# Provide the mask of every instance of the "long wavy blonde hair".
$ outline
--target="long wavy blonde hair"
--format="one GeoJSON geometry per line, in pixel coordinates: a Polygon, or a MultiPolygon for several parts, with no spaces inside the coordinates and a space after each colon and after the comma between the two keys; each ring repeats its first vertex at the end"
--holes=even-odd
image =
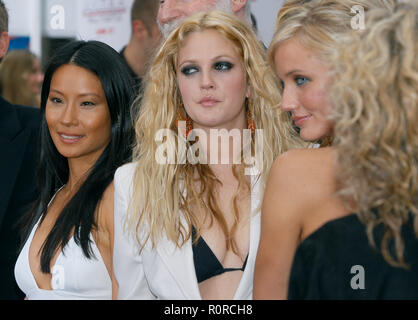
{"type": "MultiPolygon", "coordinates": [[[[270,44],[268,51],[268,59],[271,66],[276,69],[274,56],[279,45],[285,41],[290,39],[297,38],[301,44],[308,49],[313,51],[317,58],[330,66],[330,58],[336,53],[338,42],[341,36],[351,31],[351,22],[354,16],[351,10],[354,6],[359,5],[366,11],[371,7],[377,6],[384,7],[390,7],[394,0],[288,0],[281,8],[277,16],[274,36],[270,44]]],[[[332,137],[325,137],[320,141],[316,141],[322,146],[326,146],[332,144],[332,137]]]]}
{"type": "Polygon", "coordinates": [[[367,226],[367,232],[371,244],[375,246],[373,231],[376,226],[383,225],[384,233],[380,246],[382,254],[387,262],[395,266],[407,266],[403,258],[404,246],[401,229],[409,221],[413,221],[414,231],[418,236],[418,107],[418,6],[405,1],[391,9],[373,9],[366,15],[366,27],[364,31],[354,31],[341,39],[340,54],[335,55],[332,62],[335,66],[335,82],[330,94],[334,105],[335,130],[334,145],[336,149],[339,178],[341,184],[340,195],[347,205],[354,203],[360,220],[367,226]],[[389,250],[393,244],[394,251],[389,250]]]}
{"type": "MultiPolygon", "coordinates": [[[[128,212],[127,225],[142,247],[147,240],[151,238],[153,246],[163,236],[172,241],[178,246],[182,246],[191,236],[191,225],[195,226],[199,233],[200,228],[198,213],[189,209],[193,203],[202,211],[203,207],[210,212],[210,219],[218,221],[226,237],[228,247],[235,248],[234,242],[235,224],[229,231],[222,213],[219,208],[213,188],[220,183],[207,164],[158,164],[155,157],[160,143],[156,143],[156,131],[166,128],[172,133],[165,142],[168,146],[168,154],[180,155],[177,140],[185,138],[177,135],[177,124],[180,95],[176,78],[178,54],[188,36],[192,33],[208,30],[216,30],[232,43],[241,57],[251,92],[248,105],[252,112],[256,129],[263,129],[263,159],[259,176],[264,189],[271,164],[276,156],[295,146],[299,146],[296,133],[292,130],[290,118],[278,109],[281,97],[273,71],[269,68],[262,45],[250,27],[234,16],[220,11],[214,11],[210,13],[201,13],[188,18],[171,34],[158,50],[145,80],[146,85],[140,106],[137,101],[134,107],[140,110],[135,126],[137,144],[134,150],[133,160],[137,162],[134,178],[133,197],[128,212]],[[143,225],[147,226],[148,232],[142,233],[143,225]],[[198,191],[195,185],[198,181],[201,187],[198,191]]],[[[233,200],[236,221],[238,218],[237,197],[240,190],[246,187],[242,166],[234,166],[233,172],[240,184],[233,200]]]]}

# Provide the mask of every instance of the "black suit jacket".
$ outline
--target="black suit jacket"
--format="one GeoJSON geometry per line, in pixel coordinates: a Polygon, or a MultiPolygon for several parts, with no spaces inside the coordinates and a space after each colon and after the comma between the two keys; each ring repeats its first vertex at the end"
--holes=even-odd
{"type": "Polygon", "coordinates": [[[17,258],[20,241],[20,235],[17,222],[28,209],[32,203],[38,196],[36,188],[35,178],[37,147],[40,123],[40,110],[35,108],[12,105],[0,96],[0,213],[0,299],[23,299],[23,294],[16,285],[14,274],[14,266],[17,258]]]}
{"type": "Polygon", "coordinates": [[[124,55],[124,52],[126,48],[126,46],[122,48],[122,49],[119,53],[122,58],[123,61],[129,74],[130,74],[133,87],[136,94],[138,94],[141,89],[142,83],[142,79],[136,74],[128,63],[124,55]]]}

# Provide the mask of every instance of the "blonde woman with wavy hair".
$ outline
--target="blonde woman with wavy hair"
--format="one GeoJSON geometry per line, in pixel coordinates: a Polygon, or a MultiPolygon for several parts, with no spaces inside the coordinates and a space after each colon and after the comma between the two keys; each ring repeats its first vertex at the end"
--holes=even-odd
{"type": "Polygon", "coordinates": [[[282,110],[292,114],[295,126],[299,127],[301,136],[304,140],[318,143],[322,146],[329,146],[332,142],[332,132],[330,122],[324,121],[329,108],[319,109],[312,105],[329,105],[325,98],[327,89],[332,80],[329,59],[335,52],[339,38],[350,30],[354,16],[353,12],[360,14],[356,11],[360,6],[364,10],[374,6],[390,7],[393,1],[389,0],[290,0],[285,3],[278,14],[274,36],[268,50],[268,60],[279,76],[283,98],[280,106],[282,110]],[[316,129],[319,120],[323,125],[316,129]],[[310,121],[306,121],[308,116],[312,116],[310,121]],[[309,86],[304,86],[308,82],[313,84],[309,86]]]}
{"type": "Polygon", "coordinates": [[[259,236],[260,203],[267,175],[274,158],[294,145],[289,118],[278,110],[280,96],[273,72],[268,66],[262,46],[249,26],[232,15],[218,11],[201,13],[188,18],[164,42],[155,57],[149,72],[136,126],[137,142],[134,152],[135,162],[118,169],[115,176],[115,234],[114,265],[119,287],[119,299],[252,299],[253,269],[259,236]],[[242,145],[226,144],[232,131],[239,134],[233,138],[245,140],[246,132],[255,162],[242,161],[246,150],[231,155],[242,145]],[[227,147],[227,162],[217,157],[212,161],[213,154],[227,147]],[[199,150],[199,161],[194,163],[187,152],[199,150]],[[171,154],[176,161],[160,163],[165,154],[168,160],[171,154]],[[210,135],[220,129],[222,139],[210,135]],[[161,132],[169,132],[164,136],[159,136],[161,132]],[[210,144],[219,141],[218,147],[210,144]],[[212,160],[205,164],[205,158],[212,160]],[[186,123],[182,128],[182,118],[186,123]]]}
{"type": "Polygon", "coordinates": [[[0,83],[1,95],[7,100],[13,104],[40,107],[40,96],[43,79],[40,62],[36,55],[26,50],[13,50],[6,55],[0,65],[0,83]]]}
{"type": "MultiPolygon", "coordinates": [[[[416,124],[417,119],[418,65],[416,58],[418,38],[418,7],[405,0],[403,4],[370,5],[366,13],[366,30],[352,30],[340,35],[334,51],[329,57],[332,79],[326,97],[330,107],[326,116],[332,127],[332,147],[286,153],[273,164],[263,205],[262,237],[256,265],[254,291],[254,298],[325,299],[418,299],[418,232],[416,216],[418,212],[417,182],[418,132],[416,124]],[[268,246],[267,241],[276,241],[274,248],[268,246]]],[[[327,6],[330,1],[322,1],[322,5],[327,6]]]]}

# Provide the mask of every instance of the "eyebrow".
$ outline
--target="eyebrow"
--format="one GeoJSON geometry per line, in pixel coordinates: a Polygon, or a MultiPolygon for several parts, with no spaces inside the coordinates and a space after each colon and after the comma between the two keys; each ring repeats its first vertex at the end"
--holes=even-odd
{"type": "MultiPolygon", "coordinates": [[[[211,61],[213,61],[217,60],[221,58],[226,58],[233,59],[233,57],[229,55],[225,54],[220,54],[222,55],[219,55],[213,58],[211,58],[211,61]]],[[[187,63],[196,63],[197,61],[193,59],[188,60],[182,61],[179,65],[179,67],[184,64],[187,63]]]]}
{"type": "MultiPolygon", "coordinates": [[[[91,96],[96,96],[100,98],[101,96],[95,93],[83,93],[77,96],[80,96],[78,97],[91,96]]],[[[63,93],[56,89],[50,89],[50,92],[55,92],[59,94],[64,95],[63,93]]]]}
{"type": "Polygon", "coordinates": [[[294,69],[286,73],[285,77],[286,75],[286,77],[291,75],[295,73],[301,73],[302,71],[298,69],[294,69]]]}

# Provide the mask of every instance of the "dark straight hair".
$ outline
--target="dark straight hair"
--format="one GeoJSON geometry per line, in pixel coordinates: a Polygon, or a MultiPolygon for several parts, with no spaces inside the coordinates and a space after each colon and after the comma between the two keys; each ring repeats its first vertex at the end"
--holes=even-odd
{"type": "Polygon", "coordinates": [[[130,108],[134,98],[133,84],[128,71],[119,53],[106,44],[96,41],[74,41],[60,48],[51,59],[45,73],[41,96],[41,127],[40,132],[37,177],[40,196],[24,220],[22,228],[22,247],[37,221],[43,221],[48,205],[58,188],[62,187],[68,181],[69,175],[68,160],[58,152],[50,135],[45,116],[45,111],[50,89],[51,80],[57,69],[64,65],[76,65],[92,72],[99,78],[105,94],[111,118],[111,136],[110,141],[103,152],[88,173],[86,180],[64,208],[42,246],[41,261],[41,270],[45,273],[50,273],[50,262],[57,250],[64,250],[73,233],[76,244],[81,246],[84,255],[88,258],[94,257],[91,245],[90,233],[97,225],[95,215],[96,208],[105,190],[112,181],[117,168],[130,160],[134,136],[134,131],[130,115],[130,108]]]}

